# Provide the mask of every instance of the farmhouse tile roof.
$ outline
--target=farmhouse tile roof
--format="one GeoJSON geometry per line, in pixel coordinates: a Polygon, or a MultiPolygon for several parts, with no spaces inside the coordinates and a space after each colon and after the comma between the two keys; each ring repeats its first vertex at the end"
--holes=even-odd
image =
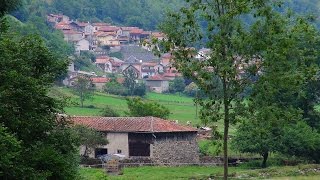
{"type": "Polygon", "coordinates": [[[179,125],[174,122],[155,117],[85,117],[77,116],[75,117],[71,117],[72,122],[77,125],[84,125],[99,131],[114,132],[147,132],[151,133],[164,132],[196,132],[197,129],[187,126],[179,125]]]}

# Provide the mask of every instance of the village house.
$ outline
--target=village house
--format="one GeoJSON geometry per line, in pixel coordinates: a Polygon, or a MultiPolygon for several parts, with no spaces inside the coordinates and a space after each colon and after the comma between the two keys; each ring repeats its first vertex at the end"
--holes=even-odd
{"type": "Polygon", "coordinates": [[[90,42],[86,39],[82,38],[84,39],[82,39],[77,42],[76,42],[75,46],[75,50],[76,54],[80,55],[80,52],[83,51],[89,51],[90,49],[90,42]]]}
{"type": "Polygon", "coordinates": [[[101,68],[104,72],[111,73],[112,73],[112,70],[113,66],[112,68],[111,58],[107,56],[99,56],[101,57],[97,57],[95,63],[97,67],[101,68]]]}
{"type": "Polygon", "coordinates": [[[103,91],[106,83],[110,81],[110,78],[102,77],[92,77],[91,80],[92,86],[95,90],[99,91],[103,91]]]}
{"type": "Polygon", "coordinates": [[[50,14],[48,15],[47,16],[47,23],[48,21],[51,25],[55,26],[54,25],[60,22],[69,22],[69,17],[62,14],[50,14]]]}
{"type": "Polygon", "coordinates": [[[109,26],[111,25],[108,23],[92,23],[92,27],[93,26],[95,31],[98,31],[100,29],[98,28],[109,26]]]}
{"type": "Polygon", "coordinates": [[[141,68],[142,64],[142,60],[140,60],[133,56],[131,56],[125,60],[121,67],[121,70],[124,71],[131,69],[132,69],[139,75],[138,78],[141,79],[142,77],[142,73],[141,68]]]}
{"type": "Polygon", "coordinates": [[[96,38],[97,36],[98,44],[101,46],[118,46],[120,45],[120,41],[117,38],[117,37],[116,33],[112,32],[99,32],[98,34],[97,32],[96,38]]]}
{"type": "Polygon", "coordinates": [[[68,42],[76,44],[74,43],[76,43],[84,38],[84,33],[75,31],[73,30],[66,30],[68,31],[63,31],[64,36],[64,40],[68,42]]]}
{"type": "Polygon", "coordinates": [[[145,80],[146,84],[146,87],[151,91],[157,92],[158,93],[162,93],[169,90],[169,81],[171,80],[159,74],[152,76],[145,80]]]}
{"type": "Polygon", "coordinates": [[[156,74],[156,70],[155,67],[157,64],[157,62],[143,62],[141,66],[141,70],[142,78],[144,78],[152,76],[156,74]]]}
{"type": "MultiPolygon", "coordinates": [[[[196,141],[197,129],[187,126],[180,125],[174,122],[154,117],[71,117],[71,121],[76,125],[83,125],[94,129],[104,134],[109,143],[96,149],[94,153],[89,155],[91,157],[97,157],[104,154],[123,154],[127,158],[135,158],[139,157],[150,158],[154,163],[161,164],[166,163],[170,164],[181,163],[199,163],[199,152],[198,145],[196,141]]],[[[82,146],[80,154],[83,153],[84,148],[82,146]]]]}

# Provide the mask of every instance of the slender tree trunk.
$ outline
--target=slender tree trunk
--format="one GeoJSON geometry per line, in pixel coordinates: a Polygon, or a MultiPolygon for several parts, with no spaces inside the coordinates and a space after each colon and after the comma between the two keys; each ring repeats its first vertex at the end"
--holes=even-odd
{"type": "Polygon", "coordinates": [[[262,166],[261,164],[262,168],[266,168],[267,167],[266,164],[268,157],[269,154],[267,150],[266,152],[262,153],[263,159],[262,166]]]}
{"type": "Polygon", "coordinates": [[[83,101],[84,101],[83,97],[83,93],[81,92],[80,96],[81,108],[83,108],[83,101]]]}
{"type": "Polygon", "coordinates": [[[228,139],[229,121],[229,105],[227,93],[226,81],[224,78],[223,82],[224,100],[224,132],[223,143],[224,161],[224,180],[227,180],[228,178],[228,139]]]}

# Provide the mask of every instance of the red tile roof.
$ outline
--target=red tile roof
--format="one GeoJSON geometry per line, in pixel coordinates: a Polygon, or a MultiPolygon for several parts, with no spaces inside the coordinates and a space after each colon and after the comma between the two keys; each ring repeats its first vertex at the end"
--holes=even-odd
{"type": "Polygon", "coordinates": [[[105,23],[92,23],[93,26],[107,26],[111,24],[105,23]]]}
{"type": "Polygon", "coordinates": [[[170,80],[166,78],[159,74],[155,75],[150,77],[151,78],[145,79],[148,81],[168,81],[170,80]]]}
{"type": "Polygon", "coordinates": [[[99,131],[116,132],[147,132],[151,133],[164,132],[196,132],[197,129],[187,126],[180,125],[168,120],[163,119],[154,117],[71,117],[72,122],[77,125],[84,125],[99,131]]]}
{"type": "Polygon", "coordinates": [[[82,34],[82,32],[78,32],[73,30],[67,30],[62,32],[64,33],[62,34],[82,34]]]}
{"type": "Polygon", "coordinates": [[[101,56],[96,58],[96,62],[94,63],[99,64],[104,64],[110,61],[111,60],[110,57],[106,56],[101,56]]]}
{"type": "Polygon", "coordinates": [[[121,28],[114,26],[105,26],[98,28],[98,31],[109,32],[115,32],[119,30],[121,28]]]}
{"type": "Polygon", "coordinates": [[[92,77],[91,79],[92,83],[106,83],[110,81],[110,78],[100,77],[92,77]]]}
{"type": "Polygon", "coordinates": [[[140,29],[137,27],[122,27],[120,28],[124,31],[131,31],[133,29],[140,29]]]}
{"type": "Polygon", "coordinates": [[[164,73],[163,76],[166,77],[176,77],[179,76],[177,77],[183,76],[179,73],[164,73]]]}
{"type": "Polygon", "coordinates": [[[158,32],[152,32],[152,37],[159,38],[161,38],[165,36],[164,33],[158,32]]]}
{"type": "Polygon", "coordinates": [[[143,29],[132,29],[130,32],[130,34],[142,34],[143,33],[143,29]]]}

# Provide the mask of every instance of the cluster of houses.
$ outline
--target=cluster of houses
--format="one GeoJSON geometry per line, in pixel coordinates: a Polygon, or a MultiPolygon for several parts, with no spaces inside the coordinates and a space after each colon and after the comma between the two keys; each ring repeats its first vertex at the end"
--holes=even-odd
{"type": "Polygon", "coordinates": [[[164,37],[163,33],[157,32],[146,31],[137,27],[125,27],[115,26],[108,23],[100,23],[102,22],[95,23],[75,21],[71,20],[68,16],[60,14],[48,14],[47,17],[47,22],[53,26],[56,30],[61,30],[64,36],[64,40],[75,45],[76,54],[82,51],[87,51],[91,50],[97,54],[103,54],[103,50],[101,48],[108,46],[108,48],[117,49],[123,44],[135,43],[140,42],[145,39],[154,38],[163,39],[164,37]]]}
{"type": "MultiPolygon", "coordinates": [[[[161,93],[169,89],[169,81],[181,75],[172,65],[173,62],[171,54],[163,54],[161,58],[156,58],[149,56],[143,58],[130,53],[121,60],[115,57],[108,56],[107,50],[113,52],[119,51],[122,49],[135,49],[138,45],[140,49],[146,49],[146,47],[140,47],[139,42],[152,38],[163,39],[164,37],[163,33],[157,32],[145,31],[137,27],[120,27],[105,23],[94,23],[75,21],[70,20],[68,16],[58,14],[49,14],[47,17],[47,22],[51,24],[56,30],[61,30],[64,36],[64,40],[74,45],[76,54],[80,54],[83,51],[89,51],[94,53],[96,57],[94,64],[106,74],[123,74],[127,71],[132,70],[137,74],[137,79],[145,82],[146,86],[149,90],[161,93]]],[[[75,71],[72,63],[69,69],[69,76],[64,82],[65,85],[72,86],[77,76],[82,75],[88,76],[91,78],[93,86],[98,90],[102,90],[105,84],[111,80],[105,76],[101,77],[97,77],[95,73],[91,72],[75,71]]],[[[120,79],[119,82],[124,81],[120,79]]],[[[152,52],[147,53],[152,54],[152,52]]]]}

